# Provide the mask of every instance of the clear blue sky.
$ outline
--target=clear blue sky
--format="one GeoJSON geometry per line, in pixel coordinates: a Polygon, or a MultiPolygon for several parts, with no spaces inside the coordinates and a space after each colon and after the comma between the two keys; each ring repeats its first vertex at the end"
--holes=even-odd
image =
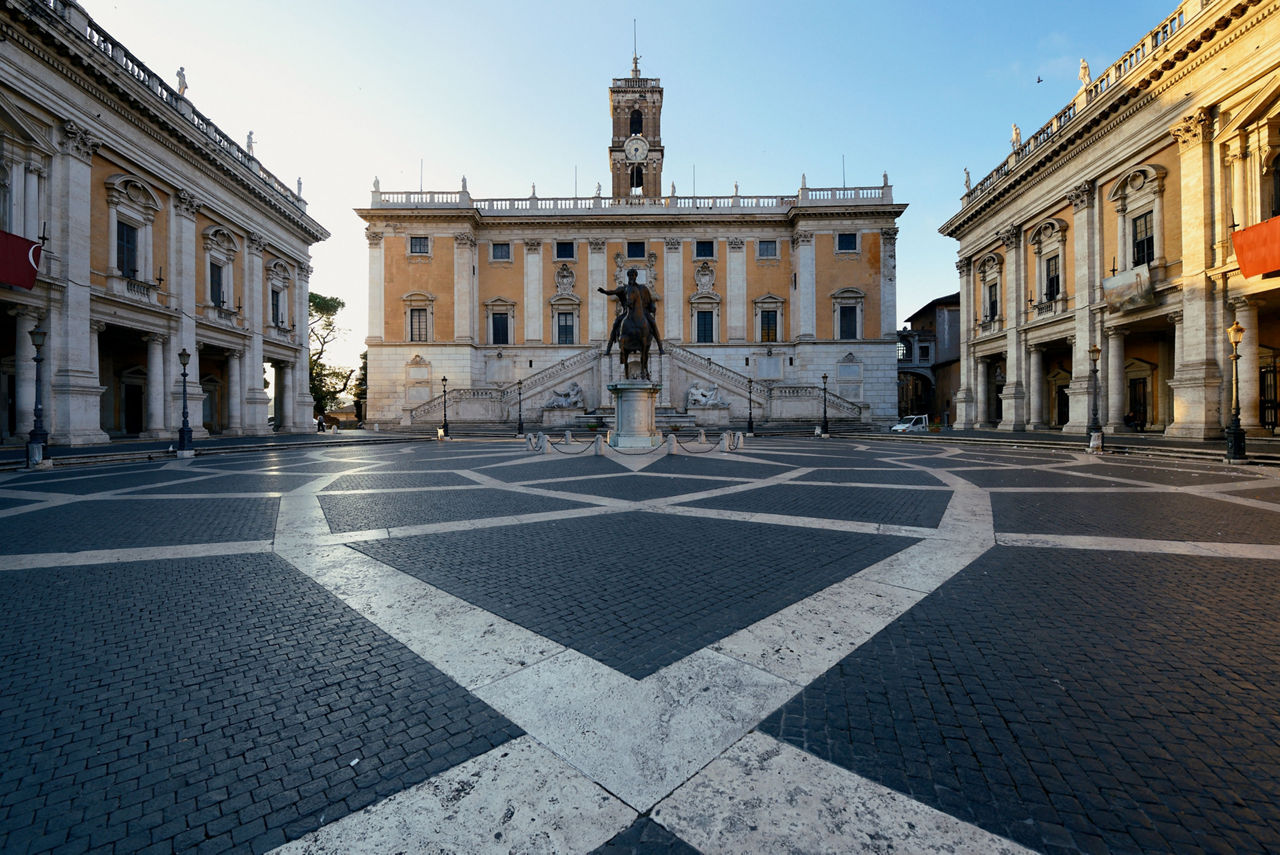
{"type": "Polygon", "coordinates": [[[84,0],[88,14],[152,70],[174,83],[176,68],[184,65],[193,104],[235,139],[254,131],[256,155],[290,187],[300,175],[311,214],[334,235],[313,248],[312,290],[347,301],[339,323],[349,331],[334,357],[354,367],[366,332],[367,245],[353,208],[366,206],[375,174],[384,191],[419,188],[434,189],[457,189],[464,174],[473,197],[527,197],[534,182],[541,197],[574,195],[591,194],[597,181],[609,188],[607,152],[611,130],[607,93],[611,78],[629,75],[635,18],[643,75],[662,78],[663,88],[664,187],[703,194],[730,195],[736,180],[743,195],[792,193],[805,173],[810,187],[840,186],[848,186],[879,185],[886,170],[898,201],[911,205],[899,223],[898,322],[935,297],[956,291],[955,242],[936,234],[939,225],[958,210],[965,166],[980,181],[1009,151],[1010,123],[1018,122],[1026,138],[1073,98],[1082,56],[1098,74],[1178,7],[1169,0],[919,3],[799,2],[565,2],[333,2],[329,0],[226,0],[211,4],[172,0],[84,0]]]}

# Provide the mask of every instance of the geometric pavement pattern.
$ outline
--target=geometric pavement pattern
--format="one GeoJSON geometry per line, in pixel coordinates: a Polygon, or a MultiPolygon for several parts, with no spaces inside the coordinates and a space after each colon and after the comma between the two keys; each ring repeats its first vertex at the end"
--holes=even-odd
{"type": "Polygon", "coordinates": [[[919,442],[754,438],[738,451],[676,454],[530,454],[515,441],[463,441],[287,450],[0,475],[0,851],[565,852],[1232,852],[1280,850],[1280,658],[1276,624],[1280,483],[1275,470],[919,442]]]}

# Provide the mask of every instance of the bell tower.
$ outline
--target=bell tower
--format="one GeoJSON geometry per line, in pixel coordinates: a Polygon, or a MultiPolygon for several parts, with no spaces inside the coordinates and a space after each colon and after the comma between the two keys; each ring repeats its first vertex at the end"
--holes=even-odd
{"type": "Polygon", "coordinates": [[[637,55],[633,55],[633,67],[629,78],[614,78],[610,91],[610,100],[613,132],[609,153],[613,197],[617,198],[634,197],[655,198],[661,196],[663,153],[660,132],[660,124],[663,92],[659,78],[641,77],[637,55]]]}

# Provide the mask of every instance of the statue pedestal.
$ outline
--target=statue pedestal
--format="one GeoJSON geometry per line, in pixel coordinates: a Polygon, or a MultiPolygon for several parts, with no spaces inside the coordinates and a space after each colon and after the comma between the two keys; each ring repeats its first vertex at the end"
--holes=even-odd
{"type": "Polygon", "coordinates": [[[615,409],[616,425],[610,440],[610,445],[615,448],[654,448],[662,444],[663,438],[656,428],[655,410],[659,384],[644,380],[624,380],[608,384],[607,389],[615,396],[616,405],[615,409]]]}

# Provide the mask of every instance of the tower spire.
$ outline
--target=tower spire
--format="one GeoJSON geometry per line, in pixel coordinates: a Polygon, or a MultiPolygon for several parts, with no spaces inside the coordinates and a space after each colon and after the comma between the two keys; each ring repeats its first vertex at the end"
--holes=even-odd
{"type": "Polygon", "coordinates": [[[638,64],[638,45],[636,23],[636,19],[633,18],[633,67],[631,73],[632,79],[637,79],[641,76],[638,64]]]}

